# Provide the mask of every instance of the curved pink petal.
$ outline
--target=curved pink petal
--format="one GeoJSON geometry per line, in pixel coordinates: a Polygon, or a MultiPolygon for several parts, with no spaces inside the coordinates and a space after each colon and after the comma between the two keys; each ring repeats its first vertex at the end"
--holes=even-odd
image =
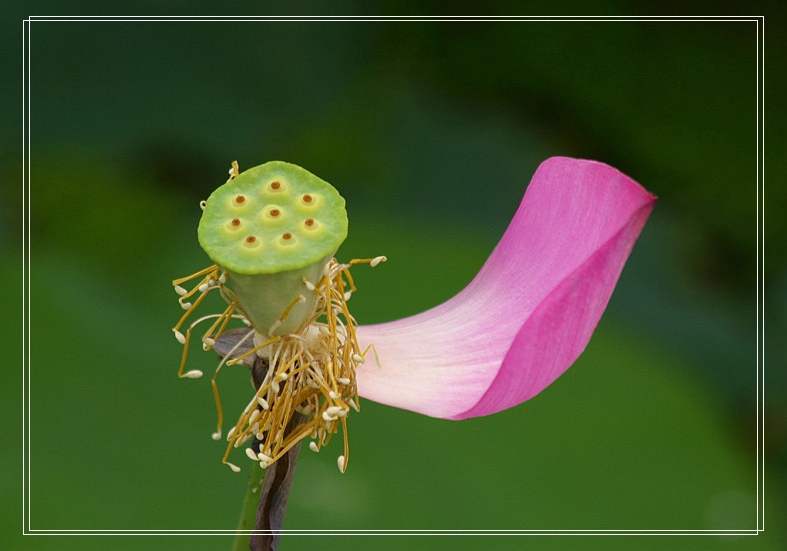
{"type": "Polygon", "coordinates": [[[569,367],[583,351],[604,310],[628,256],[657,199],[631,179],[610,166],[594,161],[555,157],[542,162],[534,176],[511,224],[481,270],[465,289],[445,303],[420,314],[397,321],[357,328],[361,346],[374,345],[377,361],[369,356],[357,375],[360,395],[371,400],[436,417],[458,419],[486,415],[517,405],[543,390],[569,367]]]}

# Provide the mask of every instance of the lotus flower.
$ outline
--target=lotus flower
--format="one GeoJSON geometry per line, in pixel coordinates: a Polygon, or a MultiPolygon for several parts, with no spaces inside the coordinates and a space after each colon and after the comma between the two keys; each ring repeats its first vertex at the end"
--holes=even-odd
{"type": "Polygon", "coordinates": [[[191,332],[200,322],[214,320],[201,339],[204,349],[215,349],[223,358],[212,381],[219,417],[215,438],[221,438],[222,410],[215,379],[223,364],[240,363],[250,368],[255,394],[227,436],[229,443],[223,460],[236,472],[241,469],[227,460],[232,449],[253,440],[245,453],[267,470],[253,469],[240,527],[256,529],[248,543],[252,549],[276,549],[301,441],[310,438],[309,448],[317,453],[341,427],[344,437],[344,453],[337,458],[337,467],[344,473],[348,462],[347,417],[350,409],[358,410],[357,396],[431,416],[456,420],[496,413],[533,397],[569,368],[585,348],[607,304],[629,254],[657,199],[621,172],[599,162],[557,157],[546,160],[537,170],[513,220],[485,265],[464,290],[443,304],[413,317],[376,325],[358,326],[346,306],[354,288],[349,271],[357,263],[379,264],[385,257],[340,263],[332,257],[348,232],[344,200],[330,185],[296,165],[274,161],[240,173],[235,162],[228,181],[205,201],[198,234],[201,245],[216,264],[172,283],[186,312],[172,331],[184,348],[179,377],[199,378],[200,370],[184,371],[191,332]],[[181,328],[209,292],[217,290],[229,305],[223,313],[202,316],[182,333],[181,328]],[[241,319],[248,327],[224,331],[231,319],[241,319]],[[180,285],[197,279],[190,291],[180,285]]]}
{"type": "MultiPolygon", "coordinates": [[[[348,232],[344,200],[332,186],[296,165],[274,161],[240,173],[235,162],[228,183],[216,190],[206,202],[198,231],[201,245],[216,264],[189,277],[172,281],[186,312],[173,330],[184,348],[179,377],[201,377],[201,371],[183,372],[191,330],[205,319],[215,320],[201,340],[205,349],[215,348],[227,361],[257,368],[254,396],[227,437],[230,442],[224,462],[231,450],[253,437],[265,441],[261,449],[247,449],[249,456],[268,466],[309,435],[317,452],[341,426],[344,430],[349,409],[358,409],[357,396],[431,416],[456,420],[491,414],[514,406],[536,395],[570,367],[586,346],[606,306],[628,256],[657,199],[618,170],[594,161],[555,157],[541,163],[507,231],[477,276],[456,296],[433,309],[405,319],[376,325],[358,326],[345,304],[355,289],[348,270],[355,263],[379,264],[385,257],[339,263],[332,257],[348,232]],[[207,293],[217,288],[229,305],[224,313],[201,317],[183,334],[179,330],[207,293]],[[243,320],[250,328],[223,331],[232,318],[243,320]],[[295,430],[289,424],[296,412],[309,419],[295,430]],[[190,292],[179,285],[197,278],[203,278],[190,292]],[[374,362],[366,357],[373,350],[374,362]]],[[[219,412],[219,426],[214,438],[221,436],[222,414],[215,375],[212,382],[219,412]]],[[[348,449],[345,435],[345,453],[338,459],[340,471],[345,469],[348,449]]]]}
{"type": "Polygon", "coordinates": [[[584,350],[608,302],[628,256],[657,199],[630,178],[610,166],[593,161],[556,157],[544,161],[536,172],[508,229],[478,274],[460,293],[437,307],[414,316],[387,323],[358,327],[357,336],[362,348],[373,345],[377,362],[365,362],[357,371],[359,395],[373,401],[435,417],[457,420],[488,415],[514,406],[536,395],[567,370],[584,350]]]}

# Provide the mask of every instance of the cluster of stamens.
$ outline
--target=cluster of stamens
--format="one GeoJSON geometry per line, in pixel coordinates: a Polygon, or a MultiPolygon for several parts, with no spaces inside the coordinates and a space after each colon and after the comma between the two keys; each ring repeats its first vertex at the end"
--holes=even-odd
{"type": "Polygon", "coordinates": [[[184,347],[178,374],[178,378],[200,378],[204,374],[199,370],[192,370],[184,373],[192,331],[198,324],[213,318],[214,322],[201,338],[204,350],[210,350],[218,337],[226,328],[229,321],[234,318],[243,320],[243,315],[235,314],[236,306],[228,290],[224,285],[226,281],[226,273],[215,264],[187,277],[173,280],[172,284],[179,297],[178,301],[182,308],[186,311],[173,329],[176,338],[184,347]],[[213,314],[199,318],[190,325],[184,334],[181,329],[185,322],[210,292],[218,288],[229,305],[222,314],[213,314]],[[199,282],[190,290],[185,289],[182,284],[201,277],[199,282]],[[188,301],[194,297],[198,297],[192,302],[188,301]]]}
{"type": "MultiPolygon", "coordinates": [[[[309,448],[316,452],[327,444],[341,426],[343,432],[344,449],[337,461],[340,471],[345,472],[349,456],[346,419],[350,409],[359,409],[355,372],[369,350],[360,350],[355,332],[356,322],[348,310],[347,302],[355,288],[350,271],[352,264],[365,263],[375,266],[386,258],[378,257],[373,259],[355,260],[343,265],[333,259],[327,264],[320,280],[316,283],[304,280],[306,291],[316,295],[315,307],[309,322],[296,333],[274,336],[265,335],[252,328],[221,361],[211,381],[218,412],[218,428],[213,438],[221,438],[223,417],[216,378],[223,365],[246,364],[257,357],[266,364],[267,370],[254,396],[227,435],[228,445],[223,461],[236,472],[241,469],[228,461],[231,450],[252,441],[246,453],[264,468],[272,464],[305,438],[310,438],[309,448]],[[303,421],[293,427],[291,421],[296,414],[303,421]],[[241,346],[248,340],[254,345],[241,346]],[[240,348],[246,352],[236,353],[240,348]]],[[[212,349],[232,318],[239,319],[249,325],[235,296],[226,285],[226,274],[215,264],[191,276],[173,281],[180,302],[186,312],[174,329],[177,340],[184,346],[178,377],[198,378],[203,373],[196,370],[184,372],[191,332],[201,322],[212,319],[213,323],[201,338],[204,350],[212,349]],[[184,334],[181,329],[186,320],[208,293],[217,288],[229,305],[223,313],[202,317],[191,324],[184,334]],[[196,278],[198,282],[189,292],[181,285],[196,278]],[[193,303],[188,300],[195,296],[193,303]]],[[[281,320],[286,318],[289,308],[282,313],[281,320]]]]}

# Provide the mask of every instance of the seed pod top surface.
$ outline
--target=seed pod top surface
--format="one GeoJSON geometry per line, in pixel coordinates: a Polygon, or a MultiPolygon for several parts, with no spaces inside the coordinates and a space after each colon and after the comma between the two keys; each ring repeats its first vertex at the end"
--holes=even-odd
{"type": "Polygon", "coordinates": [[[207,200],[198,228],[198,238],[201,246],[212,260],[227,270],[241,274],[268,274],[304,268],[334,253],[347,236],[348,223],[344,200],[332,186],[299,166],[279,161],[272,161],[243,172],[214,191],[207,200]]]}

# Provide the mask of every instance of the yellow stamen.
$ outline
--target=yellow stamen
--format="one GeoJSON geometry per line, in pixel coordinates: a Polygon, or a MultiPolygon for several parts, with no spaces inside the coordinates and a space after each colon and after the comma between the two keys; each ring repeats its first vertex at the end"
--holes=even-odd
{"type": "Polygon", "coordinates": [[[236,349],[240,347],[249,337],[253,335],[253,331],[249,331],[244,337],[239,340],[227,354],[223,357],[214,373],[211,383],[212,389],[217,410],[217,430],[215,434],[217,440],[221,438],[221,435],[223,423],[223,410],[218,388],[217,379],[219,373],[227,358],[232,356],[236,349]]]}
{"type": "Polygon", "coordinates": [[[232,180],[233,179],[240,174],[238,161],[232,161],[230,170],[229,171],[229,177],[228,181],[232,180]]]}
{"type": "Polygon", "coordinates": [[[205,275],[214,271],[218,271],[218,265],[214,264],[189,276],[173,280],[171,285],[176,286],[181,285],[186,282],[201,276],[205,275]]]}
{"type": "Polygon", "coordinates": [[[234,365],[239,363],[246,358],[256,353],[270,345],[279,341],[280,337],[276,336],[244,353],[227,361],[227,365],[234,365]]]}

